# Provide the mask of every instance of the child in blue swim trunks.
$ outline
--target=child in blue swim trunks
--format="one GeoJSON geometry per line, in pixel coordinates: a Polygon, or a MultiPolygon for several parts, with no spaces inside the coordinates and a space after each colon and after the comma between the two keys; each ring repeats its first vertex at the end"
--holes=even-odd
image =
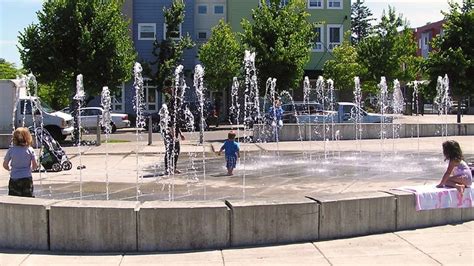
{"type": "Polygon", "coordinates": [[[223,150],[225,150],[225,155],[227,171],[229,176],[233,175],[233,170],[236,166],[236,161],[238,160],[236,159],[240,157],[240,150],[239,145],[235,140],[236,135],[235,132],[231,131],[228,134],[228,138],[225,142],[221,148],[218,153],[220,156],[223,150]]]}

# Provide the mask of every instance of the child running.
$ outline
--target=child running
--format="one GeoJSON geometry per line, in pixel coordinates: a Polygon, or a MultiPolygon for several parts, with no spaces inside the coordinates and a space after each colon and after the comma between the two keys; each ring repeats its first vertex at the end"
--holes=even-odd
{"type": "Polygon", "coordinates": [[[449,187],[456,188],[460,194],[463,194],[466,187],[470,187],[472,184],[472,174],[470,169],[466,162],[463,159],[462,151],[460,147],[459,143],[453,140],[448,140],[450,141],[445,141],[442,145],[443,149],[443,153],[445,157],[445,161],[449,159],[449,163],[446,171],[437,187],[449,187]]]}
{"type": "Polygon", "coordinates": [[[36,159],[35,153],[32,147],[32,137],[28,129],[24,127],[19,127],[14,132],[12,137],[13,139],[13,146],[10,147],[5,156],[3,166],[8,171],[10,171],[9,190],[8,196],[33,197],[33,192],[32,169],[37,169],[38,165],[36,159]]]}
{"type": "Polygon", "coordinates": [[[235,132],[231,131],[228,134],[228,138],[223,145],[218,153],[220,156],[223,150],[225,150],[226,167],[227,167],[228,175],[231,176],[233,175],[233,170],[236,166],[236,161],[238,160],[236,159],[240,157],[240,150],[239,145],[235,140],[236,135],[235,132]]]}

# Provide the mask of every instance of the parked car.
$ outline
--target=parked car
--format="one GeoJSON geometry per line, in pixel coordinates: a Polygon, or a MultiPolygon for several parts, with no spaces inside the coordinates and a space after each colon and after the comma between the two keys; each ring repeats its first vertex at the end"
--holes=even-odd
{"type": "MultiPolygon", "coordinates": [[[[81,109],[81,126],[85,128],[96,128],[97,124],[97,116],[101,117],[103,113],[103,109],[99,107],[85,107],[81,109]]],[[[119,113],[111,113],[111,119],[112,133],[116,132],[117,129],[130,127],[130,122],[127,114],[119,113]]]]}
{"type": "MultiPolygon", "coordinates": [[[[451,107],[450,105],[449,113],[453,114],[457,114],[459,106],[459,103],[457,101],[453,101],[451,107]]],[[[466,114],[468,109],[466,104],[465,103],[461,103],[461,114],[466,114]]]]}
{"type": "Polygon", "coordinates": [[[283,115],[283,122],[286,123],[296,123],[297,121],[296,116],[305,115],[311,114],[310,115],[322,114],[323,109],[323,105],[319,103],[315,102],[311,102],[307,103],[302,102],[298,102],[282,104],[282,108],[284,112],[283,115]]]}

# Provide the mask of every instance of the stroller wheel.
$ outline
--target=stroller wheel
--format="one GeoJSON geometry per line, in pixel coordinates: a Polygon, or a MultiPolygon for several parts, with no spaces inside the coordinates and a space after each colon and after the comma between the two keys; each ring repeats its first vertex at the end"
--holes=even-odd
{"type": "Polygon", "coordinates": [[[54,163],[51,168],[54,172],[58,172],[62,170],[62,168],[61,164],[57,163],[54,163]]]}
{"type": "Polygon", "coordinates": [[[72,163],[70,161],[66,161],[62,163],[62,169],[67,171],[68,170],[72,169],[72,163]]]}

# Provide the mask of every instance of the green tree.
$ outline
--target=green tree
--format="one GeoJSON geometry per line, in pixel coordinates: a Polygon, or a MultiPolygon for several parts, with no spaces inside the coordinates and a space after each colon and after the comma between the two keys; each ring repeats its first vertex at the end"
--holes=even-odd
{"type": "Polygon", "coordinates": [[[407,22],[402,19],[401,15],[395,15],[395,9],[389,7],[388,14],[383,13],[380,23],[374,28],[374,32],[359,43],[357,50],[360,62],[367,71],[363,79],[366,83],[365,89],[371,91],[377,90],[375,86],[379,81],[381,77],[385,76],[388,82],[396,78],[403,82],[407,82],[415,79],[418,68],[419,59],[416,58],[416,44],[414,40],[412,31],[408,27],[407,22]],[[403,27],[402,31],[397,30],[403,27]]]}
{"type": "MultiPolygon", "coordinates": [[[[85,90],[90,95],[97,95],[103,86],[108,86],[113,89],[118,85],[131,77],[131,70],[136,56],[131,39],[129,35],[128,22],[124,20],[121,11],[122,0],[72,0],[70,1],[44,1],[41,11],[37,12],[39,23],[30,25],[19,35],[20,53],[24,68],[35,74],[39,82],[54,85],[46,87],[57,90],[48,94],[59,98],[73,95],[75,91],[76,76],[83,73],[85,90]]],[[[63,99],[57,99],[59,103],[63,99]]]]}
{"type": "Polygon", "coordinates": [[[157,64],[157,71],[154,76],[154,80],[159,88],[163,87],[165,81],[173,79],[173,74],[175,69],[181,60],[184,50],[192,48],[194,45],[190,36],[189,35],[181,36],[180,31],[180,25],[183,23],[185,15],[185,5],[183,0],[174,0],[172,4],[169,8],[164,7],[163,10],[166,23],[166,30],[165,39],[160,42],[157,40],[154,41],[152,54],[156,57],[155,61],[151,62],[152,65],[157,64]]]}
{"type": "Polygon", "coordinates": [[[291,1],[285,6],[280,5],[280,0],[271,0],[269,4],[264,0],[260,0],[260,7],[252,10],[253,23],[245,19],[241,23],[244,30],[243,34],[241,35],[243,43],[256,52],[256,57],[255,62],[258,74],[261,77],[259,81],[259,86],[264,88],[266,78],[271,77],[277,78],[277,90],[285,90],[291,87],[298,87],[302,79],[304,71],[304,67],[309,59],[312,40],[314,39],[315,35],[314,31],[315,25],[307,20],[309,13],[306,12],[306,1],[300,0],[295,0],[291,1]]]}
{"type": "Polygon", "coordinates": [[[364,5],[364,1],[360,1],[358,0],[351,5],[351,22],[352,38],[352,42],[357,44],[363,39],[368,36],[372,29],[371,21],[376,20],[370,17],[373,15],[371,11],[368,7],[364,5]]]}
{"type": "Polygon", "coordinates": [[[0,79],[12,79],[16,78],[17,75],[21,74],[21,71],[17,69],[14,63],[9,62],[2,58],[0,58],[0,79]]]}
{"type": "Polygon", "coordinates": [[[352,93],[354,86],[354,77],[364,75],[366,70],[359,62],[356,48],[348,41],[350,33],[349,31],[346,37],[341,45],[336,47],[333,51],[333,59],[326,61],[324,67],[324,74],[325,78],[330,78],[334,80],[334,88],[339,91],[340,99],[342,101],[352,101],[353,96],[352,93]]]}
{"type": "Polygon", "coordinates": [[[199,58],[205,69],[205,81],[208,89],[215,91],[222,91],[226,89],[232,81],[232,77],[239,75],[241,66],[242,56],[242,50],[238,41],[235,35],[232,31],[229,25],[222,20],[220,20],[218,25],[213,28],[211,37],[199,50],[199,58]]]}
{"type": "MultiPolygon", "coordinates": [[[[444,13],[445,19],[445,23],[443,26],[444,35],[439,35],[433,42],[434,49],[426,62],[425,67],[430,79],[430,90],[435,94],[435,88],[438,76],[448,75],[450,83],[450,89],[455,99],[459,101],[464,97],[469,96],[474,94],[474,33],[474,11],[473,7],[474,3],[471,1],[464,1],[462,7],[455,3],[450,3],[450,12],[444,13]]],[[[459,115],[458,121],[461,120],[459,115]]]]}

